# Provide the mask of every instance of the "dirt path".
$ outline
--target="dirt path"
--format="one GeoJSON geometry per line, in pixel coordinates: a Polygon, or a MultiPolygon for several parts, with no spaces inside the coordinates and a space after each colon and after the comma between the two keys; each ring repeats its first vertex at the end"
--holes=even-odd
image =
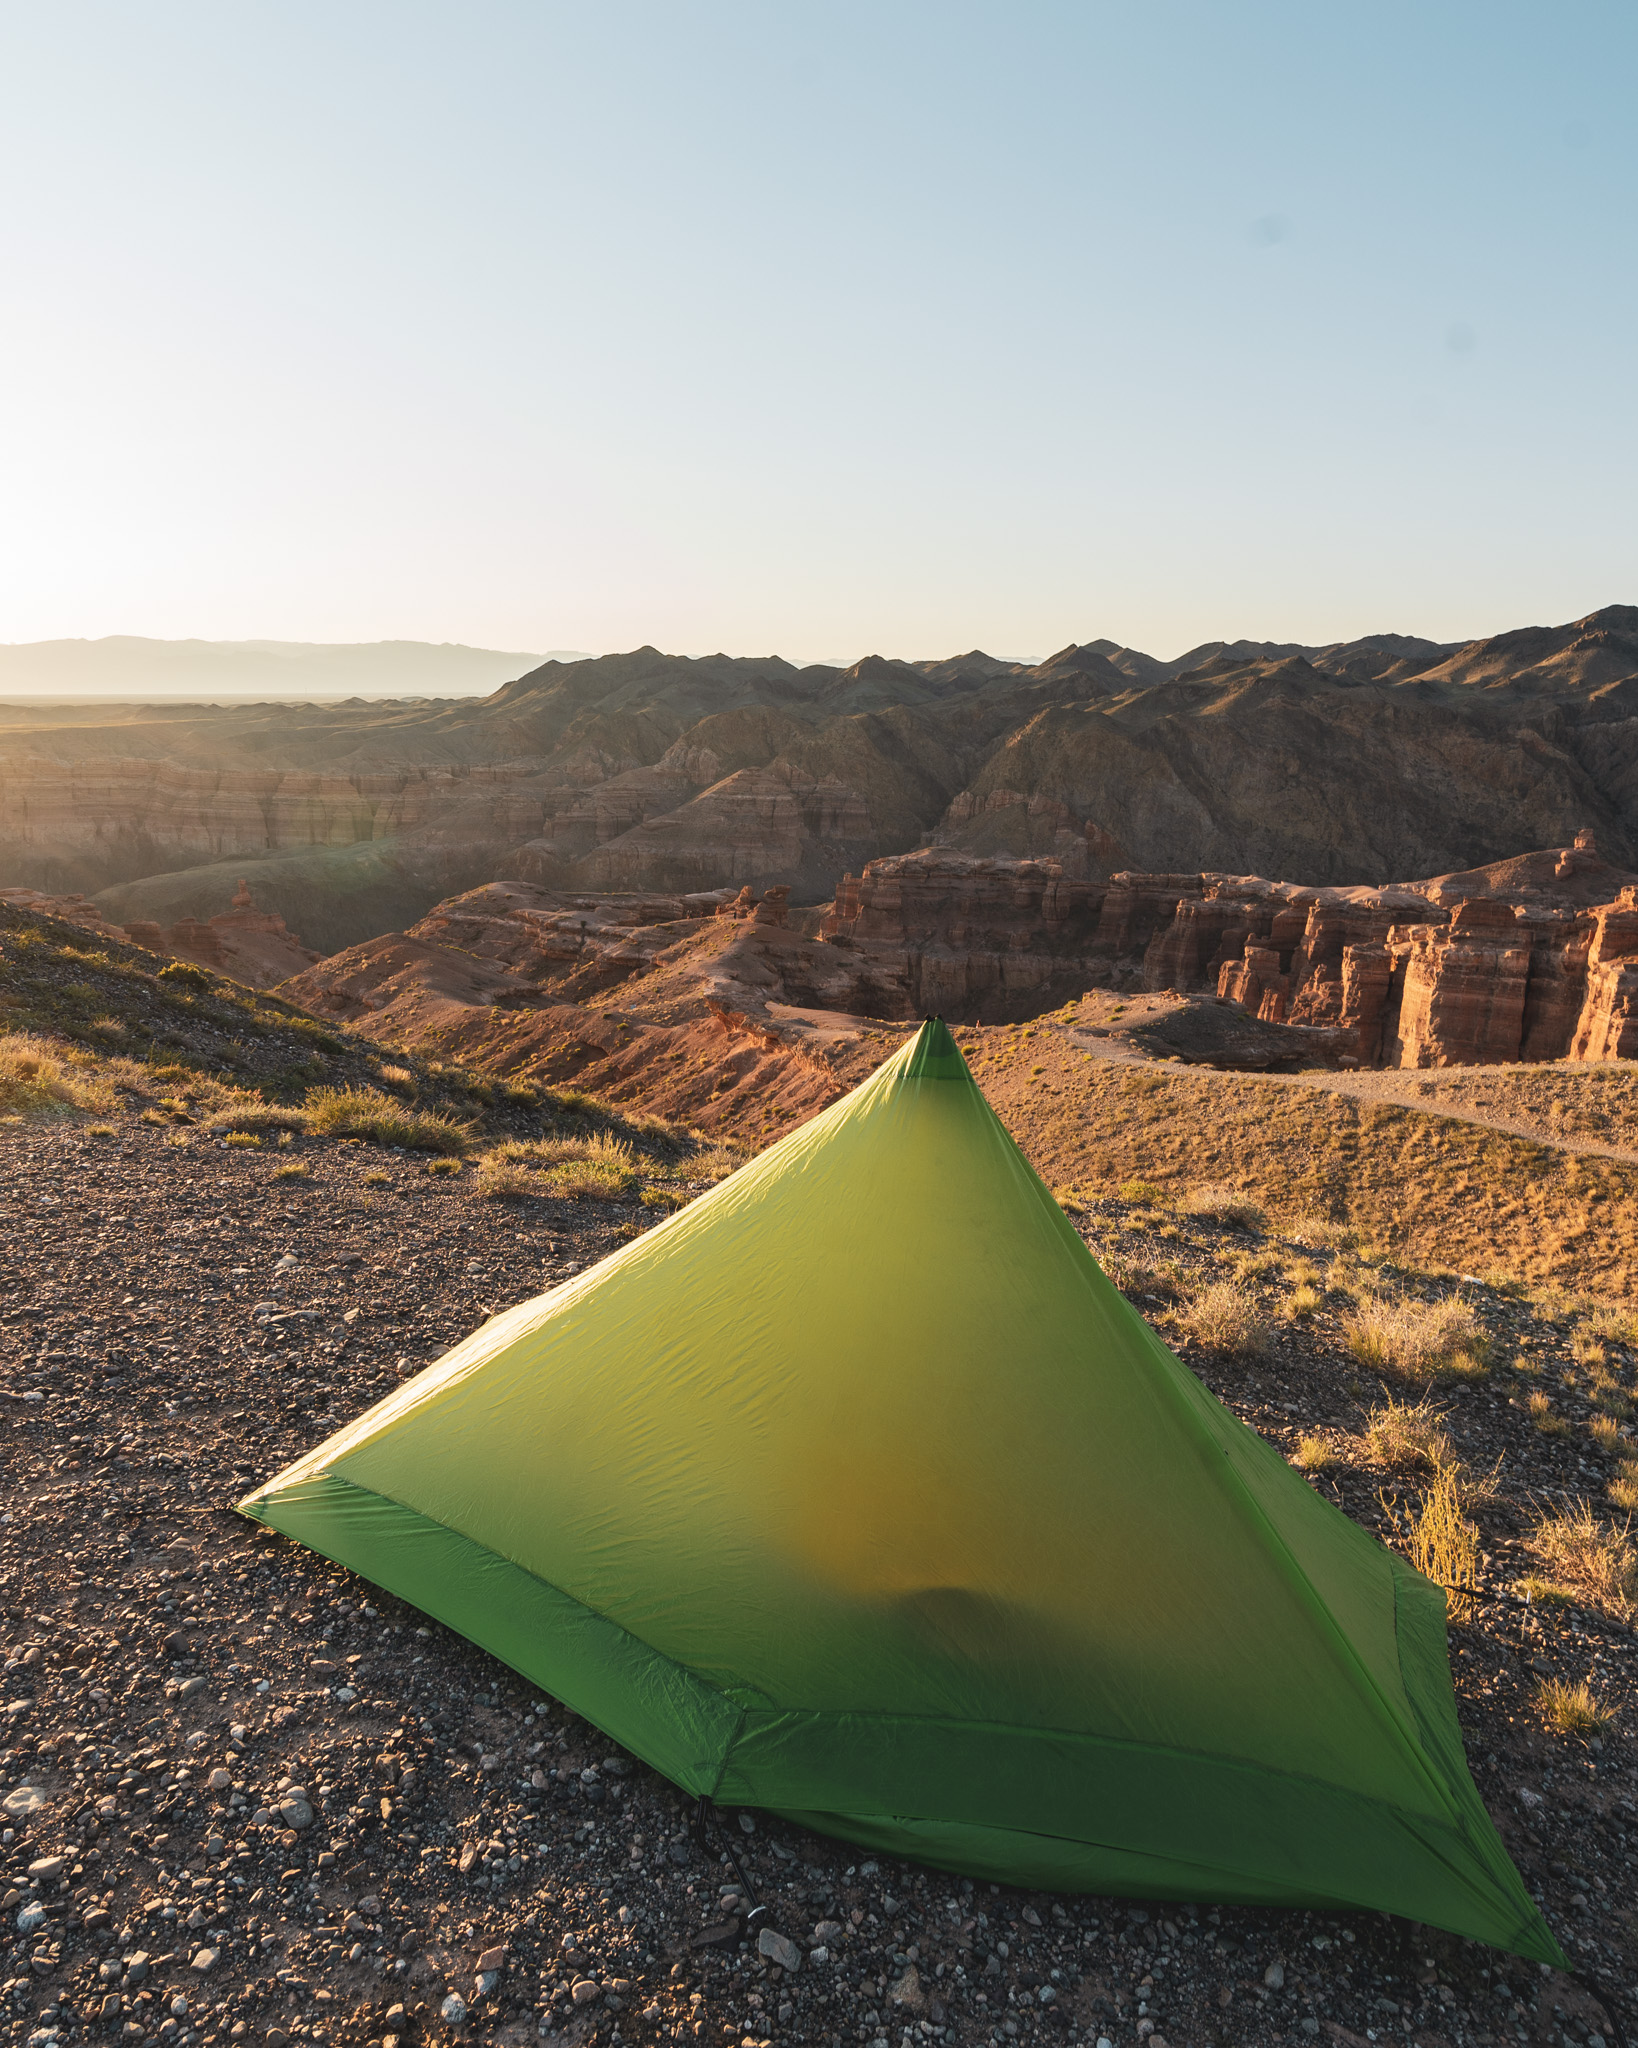
{"type": "MultiPolygon", "coordinates": [[[[1402,1070],[1333,1071],[1314,1069],[1291,1073],[1260,1073],[1246,1077],[1272,1085],[1347,1096],[1363,1101],[1389,1103],[1432,1116],[1443,1117],[1526,1139],[1564,1154],[1602,1157],[1638,1165],[1638,1150],[1555,1130],[1538,1119],[1492,1112],[1425,1091],[1420,1079],[1402,1070]]],[[[1162,1068],[1167,1071],[1200,1071],[1157,1059],[1133,1046],[1070,1025],[1052,1027],[1086,1053],[1111,1064],[1162,1068]]],[[[1517,1073],[1516,1067],[1462,1067],[1462,1079],[1476,1083],[1493,1076],[1500,1082],[1517,1073]]]]}

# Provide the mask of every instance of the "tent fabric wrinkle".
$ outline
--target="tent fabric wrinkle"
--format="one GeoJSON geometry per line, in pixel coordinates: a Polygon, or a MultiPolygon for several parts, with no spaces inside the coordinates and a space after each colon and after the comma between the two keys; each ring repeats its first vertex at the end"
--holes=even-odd
{"type": "Polygon", "coordinates": [[[428,1369],[244,1499],[240,1509],[419,1606],[512,1666],[689,1792],[764,1808],[839,1838],[1001,1882],[1126,1895],[1387,1910],[1559,1965],[1564,1960],[1486,1813],[1466,1766],[1448,1666],[1444,1594],[1330,1505],[1206,1390],[1112,1285],[983,1098],[950,1032],[933,1020],[854,1092],[591,1271],[484,1324],[428,1369]]]}

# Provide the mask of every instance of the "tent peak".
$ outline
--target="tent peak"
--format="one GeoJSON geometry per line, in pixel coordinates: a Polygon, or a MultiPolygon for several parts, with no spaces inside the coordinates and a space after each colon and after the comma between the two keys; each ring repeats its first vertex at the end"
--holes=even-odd
{"type": "Polygon", "coordinates": [[[905,1078],[971,1081],[970,1072],[956,1042],[941,1018],[926,1019],[914,1040],[910,1042],[903,1072],[905,1078]]]}

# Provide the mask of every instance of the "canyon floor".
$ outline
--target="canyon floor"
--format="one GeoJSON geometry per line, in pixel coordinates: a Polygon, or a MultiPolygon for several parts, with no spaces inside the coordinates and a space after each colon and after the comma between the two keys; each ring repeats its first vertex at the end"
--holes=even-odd
{"type": "MultiPolygon", "coordinates": [[[[1033,1022],[958,1032],[979,1081],[1116,1281],[1209,1386],[1344,1512],[1404,1548],[1443,1479],[1474,1531],[1473,1592],[1456,1600],[1451,1659],[1471,1767],[1500,1830],[1580,1974],[1574,1979],[1387,1917],[1025,1894],[863,1854],[760,1815],[723,1814],[701,1837],[676,1790],[457,1636],[233,1511],[234,1501],[487,1317],[607,1253],[730,1170],[734,1155],[644,1115],[400,1055],[277,1002],[16,917],[0,928],[2,1024],[66,1033],[55,1099],[33,1037],[0,1048],[0,1405],[5,1483],[0,1582],[6,1666],[3,2014],[16,2041],[371,2042],[757,2043],[796,2048],[1066,2040],[1191,2044],[1412,2041],[1429,2048],[1614,2040],[1599,1990],[1638,2005],[1631,1838],[1638,1825],[1638,1565],[1626,1524],[1638,1500],[1638,1328],[1625,1301],[1631,1193],[1626,1162],[1553,1147],[1551,1132],[1625,1151],[1638,1117],[1625,1068],[1386,1076],[1417,1108],[1259,1076],[1108,1057],[1166,1016],[1101,995],[1033,1022]],[[1463,1110],[1530,1119],[1532,1137],[1466,1120],[1463,1110]]],[[[802,1057],[815,1099],[737,1118],[742,1143],[778,1135],[896,1048],[898,1028],[810,1014],[802,1057]]],[[[729,1085],[788,1055],[719,1032],[729,1085]]]]}

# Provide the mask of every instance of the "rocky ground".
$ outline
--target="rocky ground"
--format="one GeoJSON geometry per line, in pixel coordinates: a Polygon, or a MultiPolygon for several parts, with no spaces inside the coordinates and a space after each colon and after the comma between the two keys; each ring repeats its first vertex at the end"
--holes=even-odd
{"type": "MultiPolygon", "coordinates": [[[[103,1137],[71,1118],[0,1124],[0,1411],[4,1416],[0,1581],[6,1661],[0,2006],[15,2041],[382,2042],[745,2043],[807,2048],[995,2042],[1453,2044],[1610,2040],[1610,2020],[1583,1984],[1434,1931],[1384,1918],[1026,1894],[872,1857],[757,1815],[724,1814],[700,1840],[678,1792],[443,1627],[232,1512],[232,1501],[485,1317],[602,1255],[654,1216],[637,1205],[482,1201],[470,1178],[369,1144],[307,1139],[290,1151],[242,1149],[122,1114],[103,1137]]],[[[1486,1593],[1452,1643],[1460,1706],[1479,1787],[1568,1952],[1633,1998],[1638,1969],[1628,1838],[1637,1826],[1635,1639],[1617,1615],[1593,1605],[1513,1599],[1535,1504],[1563,1496],[1601,1499],[1611,1460],[1577,1422],[1571,1323],[1498,1292],[1470,1289],[1498,1357],[1441,1401],[1463,1460],[1502,1472],[1485,1510],[1486,1593]],[[1547,1733],[1535,1697],[1547,1674],[1590,1680],[1613,1722],[1594,1740],[1547,1733]],[[1511,1360],[1526,1358],[1575,1426],[1547,1433],[1532,1423],[1511,1360]]],[[[1383,1474],[1360,1446],[1365,1409],[1382,1392],[1342,1351],[1339,1295],[1281,1321],[1292,1247],[1214,1220],[1106,1201],[1083,1222],[1147,1314],[1234,1270],[1277,1325],[1260,1352],[1183,1352],[1241,1416],[1290,1450],[1301,1430],[1330,1432],[1346,1455],[1313,1479],[1350,1514],[1381,1527],[1383,1474]]]]}

